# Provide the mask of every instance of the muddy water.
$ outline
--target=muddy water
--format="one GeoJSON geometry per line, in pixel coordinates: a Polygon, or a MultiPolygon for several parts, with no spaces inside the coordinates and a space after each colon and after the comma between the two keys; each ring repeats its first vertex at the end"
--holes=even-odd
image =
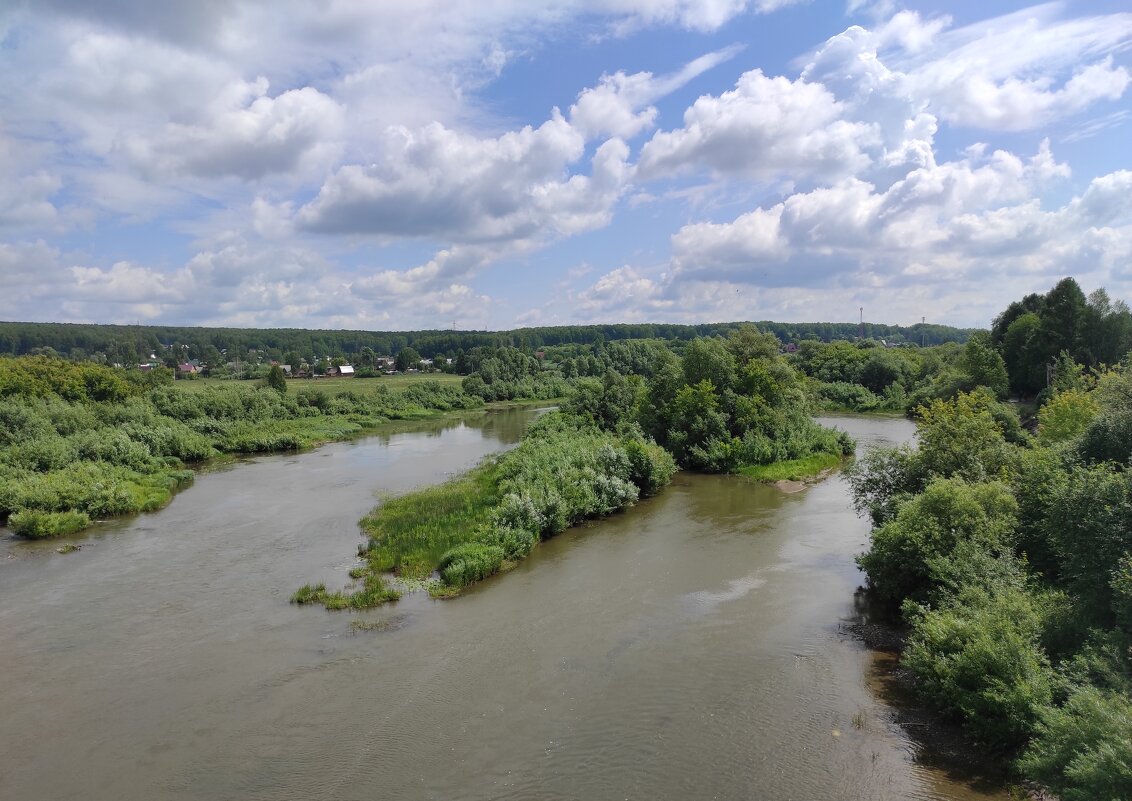
{"type": "MultiPolygon", "coordinates": [[[[203,476],[162,512],[100,529],[68,556],[41,545],[0,542],[0,799],[772,799],[776,800],[993,799],[917,764],[913,746],[869,687],[870,653],[843,632],[860,578],[851,558],[868,537],[837,477],[795,496],[726,477],[679,476],[666,492],[608,520],[576,530],[543,545],[521,566],[454,601],[434,602],[420,595],[360,616],[291,606],[286,596],[308,579],[341,586],[359,538],[355,526],[375,495],[436,480],[515,440],[530,412],[513,412],[326,447],[304,455],[261,458],[203,476]]],[[[899,441],[912,433],[903,420],[837,420],[863,441],[899,441]]]]}

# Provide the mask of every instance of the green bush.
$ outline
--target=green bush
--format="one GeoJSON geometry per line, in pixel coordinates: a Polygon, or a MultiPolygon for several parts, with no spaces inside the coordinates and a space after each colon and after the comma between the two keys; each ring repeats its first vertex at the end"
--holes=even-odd
{"type": "Polygon", "coordinates": [[[1038,721],[1034,738],[1019,762],[1022,771],[1053,791],[1064,801],[1114,801],[1132,798],[1132,704],[1127,697],[1086,686],[1074,692],[1062,708],[1044,708],[1038,721]]]}
{"type": "Polygon", "coordinates": [[[982,550],[996,555],[1009,552],[1016,522],[1017,505],[1007,486],[997,482],[973,485],[957,479],[936,479],[923,492],[904,503],[893,518],[872,532],[870,550],[858,558],[858,562],[868,575],[870,586],[881,600],[895,607],[908,597],[924,601],[932,586],[932,564],[940,559],[948,557],[962,541],[974,543],[982,550]]]}
{"type": "Polygon", "coordinates": [[[24,510],[13,514],[9,517],[8,526],[17,535],[33,539],[38,539],[70,535],[90,526],[90,519],[86,514],[79,512],[45,512],[34,510],[24,510]]]}
{"type": "Polygon", "coordinates": [[[941,711],[957,716],[977,742],[991,748],[1011,750],[1024,743],[1052,698],[1050,665],[1038,644],[1043,622],[1026,592],[1009,587],[996,593],[969,586],[939,609],[906,609],[912,621],[912,632],[903,655],[903,662],[919,679],[921,693],[941,711]]]}
{"type": "Polygon", "coordinates": [[[655,444],[637,439],[628,439],[623,445],[629,464],[629,478],[638,488],[642,496],[652,496],[668,484],[677,469],[674,458],[666,450],[655,444]]]}
{"type": "Polygon", "coordinates": [[[504,561],[504,552],[502,548],[475,542],[460,545],[446,552],[439,561],[437,568],[445,584],[456,587],[463,587],[486,578],[498,571],[504,561]]]}

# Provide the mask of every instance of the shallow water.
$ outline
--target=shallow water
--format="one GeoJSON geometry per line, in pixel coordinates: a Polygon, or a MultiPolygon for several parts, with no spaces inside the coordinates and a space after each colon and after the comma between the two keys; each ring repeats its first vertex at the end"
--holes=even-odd
{"type": "MultiPolygon", "coordinates": [[[[162,512],[98,527],[78,552],[59,556],[51,545],[0,540],[0,793],[2,799],[693,799],[992,799],[918,763],[914,746],[868,683],[874,657],[842,629],[857,613],[852,596],[861,579],[851,557],[867,542],[867,524],[854,515],[839,477],[792,496],[739,478],[680,475],[660,497],[547,542],[516,569],[448,602],[417,594],[371,613],[334,613],[287,604],[289,593],[308,580],[343,586],[358,542],[357,520],[374,504],[374,496],[434,481],[516,441],[531,411],[510,411],[323,447],[311,453],[250,459],[203,475],[162,512]]],[[[905,441],[913,430],[903,419],[837,418],[861,442],[905,441]]]]}

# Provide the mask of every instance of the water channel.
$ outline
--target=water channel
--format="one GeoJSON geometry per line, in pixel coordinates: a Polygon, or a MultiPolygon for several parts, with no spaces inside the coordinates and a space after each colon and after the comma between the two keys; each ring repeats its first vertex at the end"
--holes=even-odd
{"type": "MultiPolygon", "coordinates": [[[[861,579],[852,559],[868,538],[837,476],[794,496],[735,477],[678,475],[662,496],[544,543],[519,567],[451,601],[433,602],[421,593],[364,614],[295,607],[286,601],[297,585],[314,580],[342,587],[360,539],[356,523],[382,494],[436,481],[517,440],[532,411],[511,411],[422,424],[301,454],[254,458],[206,472],[161,512],[98,526],[67,556],[54,553],[58,543],[24,543],[0,534],[0,799],[338,799],[674,799],[738,799],[850,801],[999,799],[923,765],[889,705],[873,691],[874,655],[844,630],[856,614],[853,594],[861,579]]],[[[898,419],[836,418],[863,445],[907,440],[913,427],[898,419]]]]}

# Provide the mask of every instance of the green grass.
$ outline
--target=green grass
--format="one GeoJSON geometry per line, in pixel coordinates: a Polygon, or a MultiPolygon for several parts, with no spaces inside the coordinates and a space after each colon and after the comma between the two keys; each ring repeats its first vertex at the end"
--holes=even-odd
{"type": "Polygon", "coordinates": [[[361,582],[362,588],[352,591],[329,592],[323,584],[305,585],[295,592],[290,601],[299,604],[323,604],[327,609],[370,608],[399,598],[401,593],[387,585],[383,574],[393,572],[410,591],[415,585],[426,586],[435,598],[455,595],[463,585],[489,574],[491,565],[473,563],[472,556],[484,556],[477,550],[453,568],[453,577],[464,579],[458,586],[440,588],[438,581],[425,582],[446,553],[461,546],[481,550],[485,547],[475,542],[476,537],[488,525],[492,511],[500,501],[498,469],[494,459],[489,461],[446,483],[386,500],[361,521],[361,527],[369,536],[369,545],[364,551],[365,563],[350,570],[350,577],[361,582]]]}
{"type": "Polygon", "coordinates": [[[771,482],[782,480],[800,480],[817,475],[823,471],[838,466],[843,459],[836,455],[825,453],[819,453],[804,458],[777,462],[766,465],[755,465],[740,467],[737,472],[756,480],[771,482]]]}
{"type": "MultiPolygon", "coordinates": [[[[384,386],[394,390],[398,390],[432,381],[447,385],[460,385],[464,377],[459,375],[440,373],[413,373],[366,378],[342,378],[338,377],[309,379],[287,379],[288,392],[306,389],[316,389],[333,396],[349,391],[357,393],[368,393],[378,386],[384,386]]],[[[254,386],[258,384],[257,380],[244,380],[209,378],[176,381],[173,386],[180,390],[188,392],[200,392],[209,387],[238,386],[254,386]]]]}
{"type": "Polygon", "coordinates": [[[370,570],[377,572],[392,571],[407,578],[421,578],[431,573],[443,555],[453,547],[474,541],[483,528],[489,523],[491,513],[501,500],[497,467],[493,459],[446,483],[387,500],[361,521],[361,528],[371,537],[367,560],[370,570]]]}
{"type": "Polygon", "coordinates": [[[366,574],[360,588],[349,592],[343,591],[330,593],[322,582],[315,585],[308,584],[301,587],[291,596],[291,602],[299,605],[312,604],[321,604],[329,610],[354,609],[370,608],[386,602],[400,599],[400,593],[386,584],[380,575],[366,574]]]}

